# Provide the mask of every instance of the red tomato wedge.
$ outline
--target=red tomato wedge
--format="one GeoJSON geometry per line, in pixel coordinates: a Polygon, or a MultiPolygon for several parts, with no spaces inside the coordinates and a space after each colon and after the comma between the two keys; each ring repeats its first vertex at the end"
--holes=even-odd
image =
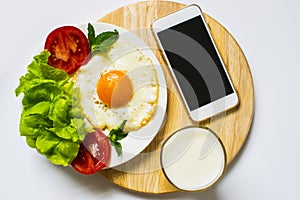
{"type": "Polygon", "coordinates": [[[88,61],[90,53],[90,48],[88,40],[84,33],[79,29],[73,26],[64,26],[58,28],[54,30],[47,36],[45,44],[44,49],[49,51],[51,54],[48,60],[48,64],[54,67],[64,70],[69,74],[74,73],[77,69],[88,61]]]}
{"type": "Polygon", "coordinates": [[[111,147],[108,139],[106,135],[101,131],[95,128],[95,132],[87,133],[87,134],[83,142],[81,143],[79,151],[77,157],[73,160],[71,164],[74,169],[80,173],[85,174],[93,174],[104,168],[108,166],[110,161],[111,155],[111,147]]]}

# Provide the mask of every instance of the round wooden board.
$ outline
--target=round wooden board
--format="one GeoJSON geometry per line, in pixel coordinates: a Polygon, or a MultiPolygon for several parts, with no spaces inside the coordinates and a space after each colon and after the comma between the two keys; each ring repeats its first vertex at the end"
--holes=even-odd
{"type": "MultiPolygon", "coordinates": [[[[153,50],[161,64],[166,77],[168,89],[168,104],[165,123],[162,128],[152,142],[143,152],[133,159],[126,163],[118,167],[101,171],[101,174],[116,184],[130,190],[147,193],[166,193],[178,191],[175,187],[170,184],[164,175],[160,165],[160,152],[163,142],[175,131],[188,125],[195,124],[190,119],[169,72],[165,62],[158,48],[150,28],[150,26],[154,20],[182,8],[186,6],[182,4],[168,1],[147,1],[133,4],[120,8],[108,14],[99,20],[101,22],[111,23],[132,31],[146,42],[153,50]]],[[[209,127],[217,133],[224,144],[227,155],[227,166],[237,154],[245,142],[251,126],[254,112],[254,93],[252,77],[247,61],[241,49],[238,44],[229,32],[219,23],[211,17],[205,14],[205,18],[220,53],[224,61],[235,88],[239,97],[239,105],[232,109],[219,115],[199,123],[201,125],[209,127]]]]}

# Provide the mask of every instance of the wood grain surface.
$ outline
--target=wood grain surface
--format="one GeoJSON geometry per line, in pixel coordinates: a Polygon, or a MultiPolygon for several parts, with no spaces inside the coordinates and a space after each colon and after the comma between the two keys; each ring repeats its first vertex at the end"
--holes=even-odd
{"type": "MultiPolygon", "coordinates": [[[[130,190],[147,193],[166,193],[178,191],[173,185],[168,182],[162,171],[160,163],[160,152],[163,142],[175,131],[181,128],[195,123],[191,121],[180,97],[163,58],[158,48],[150,28],[150,26],[154,20],[184,7],[185,5],[178,3],[167,1],[147,1],[133,4],[120,8],[102,17],[99,21],[114,24],[134,32],[137,36],[143,39],[155,53],[162,66],[166,77],[168,89],[168,104],[166,114],[166,119],[162,128],[152,142],[143,152],[133,159],[126,163],[118,167],[101,171],[101,174],[114,183],[130,190]]],[[[252,122],[254,111],[254,93],[252,77],[247,61],[241,49],[238,44],[229,32],[219,23],[209,15],[205,14],[205,18],[217,46],[223,59],[234,86],[239,96],[239,105],[235,108],[199,123],[200,125],[209,127],[217,133],[224,144],[227,155],[227,165],[231,162],[243,146],[249,132],[252,122]]]]}

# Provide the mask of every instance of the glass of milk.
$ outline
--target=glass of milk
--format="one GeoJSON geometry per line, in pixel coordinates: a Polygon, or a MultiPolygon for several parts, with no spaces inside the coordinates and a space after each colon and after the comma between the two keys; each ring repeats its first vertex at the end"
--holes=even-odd
{"type": "Polygon", "coordinates": [[[163,143],[161,154],[161,163],[163,171],[168,180],[177,188],[180,190],[189,191],[201,191],[209,188],[219,181],[222,176],[224,175],[226,167],[226,152],[223,143],[215,133],[208,128],[193,126],[189,126],[175,132],[163,143]]]}

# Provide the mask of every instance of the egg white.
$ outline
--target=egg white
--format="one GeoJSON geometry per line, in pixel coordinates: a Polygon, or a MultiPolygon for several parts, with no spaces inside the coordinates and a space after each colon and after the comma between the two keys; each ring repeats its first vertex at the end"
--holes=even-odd
{"type": "Polygon", "coordinates": [[[130,44],[126,43],[121,44],[117,43],[106,55],[95,55],[86,65],[81,67],[77,74],[76,83],[81,92],[81,104],[84,113],[92,125],[103,130],[107,129],[110,130],[120,125],[125,120],[127,120],[125,128],[125,131],[134,131],[139,129],[149,123],[153,117],[156,111],[156,107],[158,99],[158,84],[157,75],[152,60],[144,55],[140,49],[136,48],[130,44]],[[134,91],[130,100],[127,105],[117,108],[111,108],[105,105],[97,95],[96,89],[98,81],[102,74],[103,74],[111,70],[119,70],[125,72],[130,79],[132,83],[134,91]]]}

